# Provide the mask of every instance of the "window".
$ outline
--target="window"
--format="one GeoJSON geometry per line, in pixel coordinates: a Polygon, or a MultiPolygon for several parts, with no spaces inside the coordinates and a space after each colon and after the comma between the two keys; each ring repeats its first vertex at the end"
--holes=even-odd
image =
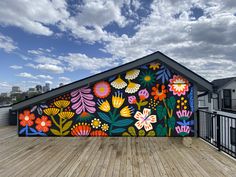
{"type": "Polygon", "coordinates": [[[236,146],[236,128],[232,127],[230,127],[230,130],[231,142],[232,145],[236,146]]]}

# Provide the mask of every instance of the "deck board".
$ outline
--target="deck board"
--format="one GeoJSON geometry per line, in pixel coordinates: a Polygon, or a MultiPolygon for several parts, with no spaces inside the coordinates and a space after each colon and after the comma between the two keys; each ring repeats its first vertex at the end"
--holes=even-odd
{"type": "Polygon", "coordinates": [[[200,139],[193,138],[193,143],[191,149],[183,146],[181,138],[165,138],[137,137],[131,138],[127,137],[123,138],[122,137],[102,138],[83,137],[79,138],[75,137],[62,138],[58,137],[39,138],[35,137],[30,138],[20,137],[16,136],[16,127],[0,127],[0,176],[62,176],[82,176],[96,177],[100,176],[115,177],[121,177],[125,176],[132,177],[166,176],[181,177],[229,176],[236,177],[236,161],[211,146],[200,139]]]}

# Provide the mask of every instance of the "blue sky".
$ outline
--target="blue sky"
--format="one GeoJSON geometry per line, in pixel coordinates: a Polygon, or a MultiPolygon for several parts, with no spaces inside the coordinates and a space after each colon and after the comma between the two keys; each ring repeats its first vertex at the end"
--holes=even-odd
{"type": "Polygon", "coordinates": [[[70,0],[66,1],[58,0],[23,1],[19,0],[0,0],[0,7],[0,92],[10,91],[12,85],[18,85],[24,90],[37,84],[44,84],[48,81],[54,89],[61,82],[65,84],[131,61],[159,50],[209,80],[218,78],[236,76],[236,2],[232,0],[225,2],[218,0],[211,1],[195,0],[188,1],[176,0],[137,1],[133,0],[110,1],[98,0],[82,1],[70,0]]]}

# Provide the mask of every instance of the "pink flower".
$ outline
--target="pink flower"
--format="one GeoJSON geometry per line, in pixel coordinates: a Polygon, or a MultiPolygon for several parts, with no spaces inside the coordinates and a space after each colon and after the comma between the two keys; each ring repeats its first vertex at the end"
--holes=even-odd
{"type": "Polygon", "coordinates": [[[188,126],[178,126],[176,127],[175,128],[176,132],[182,136],[184,136],[188,134],[189,134],[191,128],[188,126]]]}
{"type": "Polygon", "coordinates": [[[131,104],[136,104],[137,101],[135,96],[129,96],[128,98],[128,102],[131,104]]]}
{"type": "Polygon", "coordinates": [[[192,112],[187,110],[180,110],[176,112],[176,114],[178,117],[184,119],[182,118],[186,119],[190,118],[192,114],[192,112]]]}
{"type": "Polygon", "coordinates": [[[138,94],[140,98],[140,100],[144,100],[148,98],[149,96],[149,94],[147,90],[145,89],[143,89],[139,91],[138,94]]]}

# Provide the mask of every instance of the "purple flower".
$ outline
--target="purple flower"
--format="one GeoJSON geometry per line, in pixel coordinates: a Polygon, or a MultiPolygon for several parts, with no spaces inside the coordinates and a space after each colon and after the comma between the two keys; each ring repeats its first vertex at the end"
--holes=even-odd
{"type": "Polygon", "coordinates": [[[128,102],[131,104],[136,104],[137,101],[135,96],[129,96],[128,98],[128,102]]]}
{"type": "Polygon", "coordinates": [[[140,100],[144,100],[148,98],[149,96],[149,94],[147,90],[145,89],[141,90],[138,92],[138,94],[140,98],[140,100]]]}

